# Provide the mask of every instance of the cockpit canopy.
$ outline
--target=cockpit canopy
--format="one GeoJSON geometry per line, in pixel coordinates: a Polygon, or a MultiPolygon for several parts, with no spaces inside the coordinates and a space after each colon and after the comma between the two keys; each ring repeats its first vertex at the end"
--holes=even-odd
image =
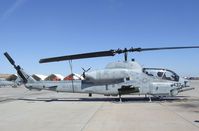
{"type": "Polygon", "coordinates": [[[149,76],[158,78],[159,79],[167,80],[174,81],[179,81],[179,77],[176,73],[172,71],[167,69],[157,68],[143,68],[143,72],[149,76]]]}

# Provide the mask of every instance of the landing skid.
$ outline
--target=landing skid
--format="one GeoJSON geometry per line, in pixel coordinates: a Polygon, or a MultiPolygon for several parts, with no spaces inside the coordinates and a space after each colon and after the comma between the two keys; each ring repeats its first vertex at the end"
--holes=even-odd
{"type": "Polygon", "coordinates": [[[119,102],[122,102],[122,98],[120,93],[119,96],[119,102]]]}

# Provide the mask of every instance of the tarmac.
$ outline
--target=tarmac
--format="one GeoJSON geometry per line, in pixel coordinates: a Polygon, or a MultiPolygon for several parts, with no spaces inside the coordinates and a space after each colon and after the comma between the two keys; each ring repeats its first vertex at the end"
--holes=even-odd
{"type": "Polygon", "coordinates": [[[149,102],[148,98],[144,98],[144,96],[130,96],[132,95],[123,96],[123,103],[119,102],[117,97],[110,97],[99,95],[93,95],[93,97],[89,97],[85,94],[58,93],[49,91],[30,91],[23,87],[13,88],[10,87],[0,88],[0,131],[82,131],[142,131],[199,131],[199,81],[191,81],[191,86],[195,88],[195,90],[184,92],[173,98],[168,98],[160,100],[158,99],[152,99],[152,102],[149,102]]]}

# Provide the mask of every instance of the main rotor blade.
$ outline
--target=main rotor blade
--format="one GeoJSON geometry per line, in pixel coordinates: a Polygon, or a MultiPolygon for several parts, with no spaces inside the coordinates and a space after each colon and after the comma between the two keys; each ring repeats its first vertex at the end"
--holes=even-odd
{"type": "Polygon", "coordinates": [[[57,57],[48,58],[40,59],[39,63],[42,63],[55,62],[69,60],[80,59],[89,58],[98,57],[113,56],[116,54],[114,50],[110,50],[108,51],[103,51],[97,52],[85,53],[81,54],[69,55],[57,57]]]}
{"type": "Polygon", "coordinates": [[[69,60],[81,59],[88,58],[99,57],[114,56],[115,54],[119,54],[123,53],[127,54],[127,52],[136,52],[149,51],[166,50],[183,49],[195,48],[199,48],[199,46],[185,46],[183,47],[168,47],[152,48],[132,48],[128,49],[126,48],[122,50],[123,49],[111,50],[107,51],[103,51],[87,53],[71,55],[69,55],[57,57],[48,58],[40,59],[39,63],[42,63],[55,62],[69,60]]]}
{"type": "Polygon", "coordinates": [[[153,48],[133,48],[128,51],[135,52],[148,51],[162,50],[166,50],[179,49],[184,49],[195,48],[199,48],[199,46],[186,46],[182,47],[167,47],[153,48]]]}

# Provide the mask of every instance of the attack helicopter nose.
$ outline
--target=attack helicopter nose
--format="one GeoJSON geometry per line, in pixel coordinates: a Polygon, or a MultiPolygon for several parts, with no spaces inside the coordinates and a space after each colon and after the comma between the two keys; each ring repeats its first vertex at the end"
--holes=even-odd
{"type": "Polygon", "coordinates": [[[190,85],[189,81],[187,79],[181,78],[180,78],[178,82],[179,83],[175,83],[172,85],[178,87],[176,88],[175,88],[170,91],[171,95],[171,96],[175,96],[179,93],[186,91],[192,90],[195,88],[191,88],[190,85]]]}

